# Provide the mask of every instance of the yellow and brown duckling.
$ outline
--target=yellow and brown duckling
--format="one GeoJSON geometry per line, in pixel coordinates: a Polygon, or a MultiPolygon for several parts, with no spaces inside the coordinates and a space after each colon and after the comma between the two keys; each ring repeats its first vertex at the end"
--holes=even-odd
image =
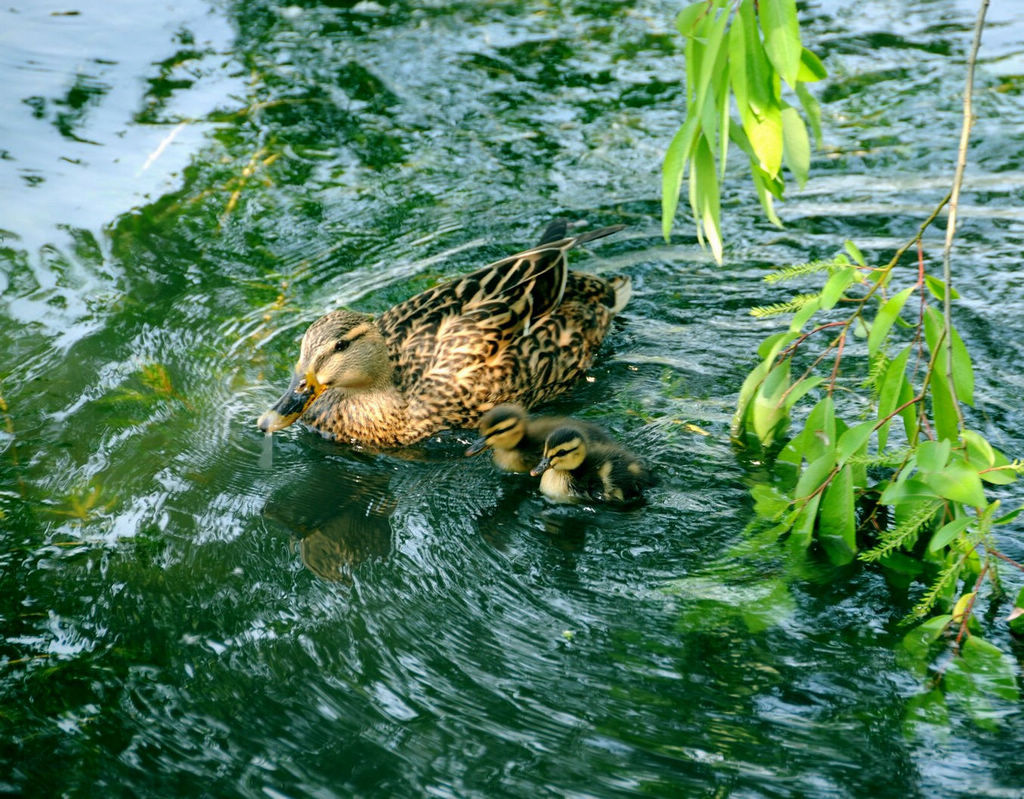
{"type": "Polygon", "coordinates": [[[605,431],[596,425],[564,416],[544,415],[528,415],[523,406],[513,403],[506,403],[492,408],[481,417],[478,426],[479,436],[466,451],[467,456],[475,455],[488,448],[492,449],[494,465],[503,470],[513,472],[529,472],[543,455],[544,443],[551,432],[562,427],[571,427],[584,433],[589,440],[610,443],[611,439],[605,431]]]}
{"type": "Polygon", "coordinates": [[[332,311],[314,322],[305,333],[289,388],[273,407],[258,419],[263,432],[278,431],[298,420],[330,439],[379,447],[407,446],[443,429],[474,426],[484,412],[499,403],[519,402],[529,407],[565,392],[589,367],[613,319],[630,297],[628,277],[602,277],[568,270],[567,253],[576,246],[623,229],[616,225],[569,237],[565,220],[553,221],[537,246],[414,296],[376,317],[345,310],[332,311]]]}
{"type": "Polygon", "coordinates": [[[644,489],[656,484],[656,478],[636,455],[617,443],[588,440],[585,433],[573,426],[562,426],[551,432],[546,439],[542,458],[531,471],[532,476],[541,476],[540,489],[550,499],[560,502],[588,500],[618,505],[632,505],[642,502],[644,489]]]}

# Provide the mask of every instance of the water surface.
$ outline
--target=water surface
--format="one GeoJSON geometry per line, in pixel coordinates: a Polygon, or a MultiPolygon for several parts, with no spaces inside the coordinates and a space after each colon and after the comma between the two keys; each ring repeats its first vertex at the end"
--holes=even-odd
{"type": "MultiPolygon", "coordinates": [[[[811,182],[782,205],[783,231],[764,223],[737,158],[725,190],[726,266],[714,267],[682,217],[670,244],[660,240],[659,159],[681,118],[683,65],[670,2],[380,3],[189,2],[143,9],[131,3],[14,2],[3,10],[0,295],[0,616],[2,623],[0,778],[4,790],[34,795],[119,794],[281,796],[1017,796],[1024,781],[1020,708],[1005,708],[991,730],[952,705],[948,723],[906,729],[905,704],[922,686],[896,656],[900,620],[914,601],[871,570],[813,565],[794,578],[782,557],[754,565],[731,554],[753,516],[748,487],[765,474],[729,445],[728,425],[738,387],[771,323],[753,320],[745,311],[785,296],[761,281],[765,267],[829,256],[851,237],[871,258],[887,259],[945,194],[952,171],[973,5],[957,1],[817,3],[802,8],[808,39],[832,72],[821,88],[826,146],[814,159],[811,182]],[[554,215],[629,228],[573,255],[579,268],[631,275],[635,293],[588,380],[551,408],[599,421],[653,463],[663,482],[636,512],[549,506],[526,479],[495,474],[485,459],[459,458],[466,434],[447,434],[412,453],[372,454],[336,447],[297,427],[275,438],[271,469],[254,418],[283,390],[303,327],[331,306],[377,312],[437,281],[529,245],[554,215]]],[[[1017,267],[1024,238],[1023,12],[996,3],[984,44],[957,256],[959,327],[976,360],[978,404],[972,423],[1008,454],[1024,453],[1024,316],[1017,267]]],[[[983,619],[986,635],[1021,660],[999,612],[983,619]]],[[[1020,525],[1003,528],[1005,554],[1024,561],[1020,525]]],[[[924,238],[929,261],[938,262],[941,228],[924,238]]]]}

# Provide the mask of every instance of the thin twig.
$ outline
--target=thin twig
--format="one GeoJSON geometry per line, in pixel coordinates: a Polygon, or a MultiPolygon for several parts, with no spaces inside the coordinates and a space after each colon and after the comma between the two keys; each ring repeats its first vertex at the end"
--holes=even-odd
{"type": "Polygon", "coordinates": [[[944,324],[947,332],[945,345],[946,355],[947,376],[949,387],[958,416],[961,430],[964,426],[964,420],[953,378],[953,345],[951,303],[952,285],[951,260],[951,250],[956,227],[956,219],[962,182],[966,164],[972,118],[972,99],[975,67],[989,0],[981,0],[974,30],[974,35],[967,63],[967,72],[963,106],[963,118],[957,159],[950,199],[943,256],[944,297],[943,302],[944,324]]]}

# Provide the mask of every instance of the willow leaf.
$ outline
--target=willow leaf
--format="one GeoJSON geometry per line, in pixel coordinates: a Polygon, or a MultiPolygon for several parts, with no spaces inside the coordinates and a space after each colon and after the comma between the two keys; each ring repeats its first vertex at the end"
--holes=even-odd
{"type": "Polygon", "coordinates": [[[868,338],[868,351],[870,355],[874,355],[884,341],[888,333],[909,297],[916,287],[912,286],[903,290],[889,299],[877,313],[868,338]]]}
{"type": "Polygon", "coordinates": [[[795,0],[759,0],[759,17],[765,37],[765,49],[772,64],[781,77],[792,87],[796,87],[801,62],[802,48],[795,0]]]}
{"type": "Polygon", "coordinates": [[[799,187],[803,188],[808,178],[810,166],[810,143],[806,126],[796,109],[787,105],[782,111],[783,149],[783,157],[786,165],[793,174],[799,187]]]}

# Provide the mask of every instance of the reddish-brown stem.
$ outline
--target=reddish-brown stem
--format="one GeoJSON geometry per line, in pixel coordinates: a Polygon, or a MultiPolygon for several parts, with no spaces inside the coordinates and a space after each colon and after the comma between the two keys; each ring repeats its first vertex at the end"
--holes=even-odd
{"type": "Polygon", "coordinates": [[[847,325],[848,321],[835,321],[822,324],[807,332],[800,336],[792,343],[776,358],[776,362],[780,362],[794,353],[795,351],[802,342],[815,333],[828,328],[847,325]]]}
{"type": "Polygon", "coordinates": [[[1024,565],[1012,559],[995,549],[986,547],[988,553],[1010,564],[1019,570],[1024,571],[1024,565]]]}
{"type": "Polygon", "coordinates": [[[835,385],[838,374],[839,367],[845,345],[846,334],[848,327],[839,334],[838,341],[838,347],[834,362],[834,365],[831,373],[828,392],[829,396],[833,394],[835,389],[835,385]]]}
{"type": "Polygon", "coordinates": [[[959,654],[961,643],[965,635],[969,635],[967,627],[970,619],[977,596],[978,591],[989,568],[988,562],[986,563],[981,570],[974,585],[971,596],[963,610],[960,622],[958,633],[954,643],[954,654],[959,654]]]}

